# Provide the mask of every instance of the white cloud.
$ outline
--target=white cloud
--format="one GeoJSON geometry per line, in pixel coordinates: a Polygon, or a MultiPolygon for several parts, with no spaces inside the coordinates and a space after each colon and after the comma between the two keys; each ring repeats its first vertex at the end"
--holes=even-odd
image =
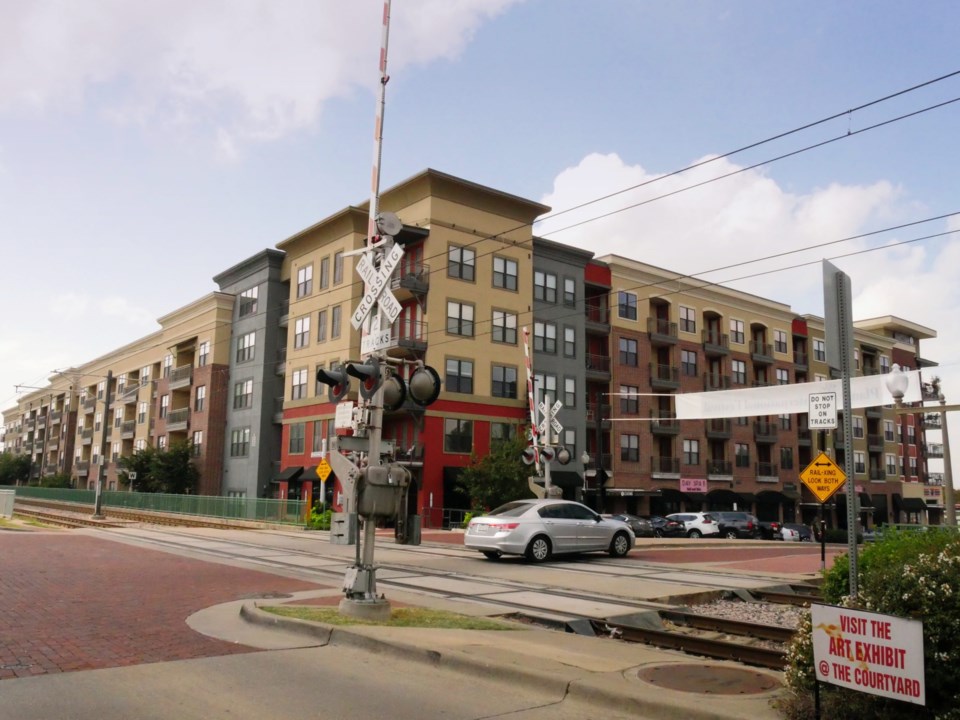
{"type": "MultiPolygon", "coordinates": [[[[0,111],[27,110],[38,112],[95,103],[100,112],[118,122],[139,122],[159,116],[172,124],[208,123],[221,149],[229,156],[241,141],[272,139],[315,123],[325,102],[360,88],[374,88],[382,25],[380,0],[204,0],[171,0],[161,3],[96,0],[80,3],[69,0],[37,0],[27,3],[4,3],[0,9],[0,111]]],[[[456,56],[479,26],[519,0],[421,0],[393,4],[389,69],[456,56]]]]}

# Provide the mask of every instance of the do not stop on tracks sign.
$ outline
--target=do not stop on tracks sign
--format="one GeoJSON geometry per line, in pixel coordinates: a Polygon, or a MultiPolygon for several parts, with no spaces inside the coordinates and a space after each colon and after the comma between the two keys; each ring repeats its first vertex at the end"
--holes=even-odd
{"type": "Polygon", "coordinates": [[[821,503],[825,503],[846,481],[846,476],[842,469],[825,453],[821,452],[800,474],[800,479],[811,491],[821,503]]]}

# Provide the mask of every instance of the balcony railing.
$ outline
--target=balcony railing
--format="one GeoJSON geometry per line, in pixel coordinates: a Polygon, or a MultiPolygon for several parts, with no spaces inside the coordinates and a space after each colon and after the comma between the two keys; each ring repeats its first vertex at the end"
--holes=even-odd
{"type": "Polygon", "coordinates": [[[652,341],[658,344],[675,344],[678,340],[678,324],[662,318],[651,317],[647,319],[647,329],[652,341]]]}
{"type": "Polygon", "coordinates": [[[871,467],[869,471],[869,479],[872,481],[881,481],[886,479],[886,472],[885,468],[879,467],[871,467]]]}
{"type": "Polygon", "coordinates": [[[757,462],[755,465],[755,470],[758,478],[774,478],[778,479],[778,464],[767,462],[757,462]]]}
{"type": "Polygon", "coordinates": [[[679,367],[674,365],[650,363],[649,368],[651,387],[655,389],[675,389],[679,388],[679,367]]]}
{"type": "Polygon", "coordinates": [[[711,419],[707,419],[704,424],[706,437],[709,439],[728,439],[731,435],[731,423],[730,419],[724,418],[715,418],[711,419]]]}
{"type": "Polygon", "coordinates": [[[131,438],[134,436],[136,427],[136,420],[130,420],[128,421],[124,421],[121,426],[121,438],[131,438]]]}
{"type": "Polygon", "coordinates": [[[680,424],[676,417],[676,413],[671,411],[660,411],[658,412],[651,412],[650,417],[650,422],[651,432],[658,434],[674,435],[679,433],[680,428],[680,424]]]}
{"type": "Polygon", "coordinates": [[[927,428],[942,428],[942,419],[940,413],[927,413],[923,415],[923,425],[927,428]]]}
{"type": "Polygon", "coordinates": [[[391,341],[394,347],[400,348],[406,350],[423,351],[427,349],[428,343],[428,323],[421,321],[398,320],[393,326],[391,332],[391,341]]]}
{"type": "Polygon", "coordinates": [[[751,341],[750,346],[750,351],[752,359],[754,363],[761,363],[768,364],[773,363],[773,345],[756,339],[751,341]]]}
{"type": "Polygon", "coordinates": [[[927,458],[943,458],[944,456],[943,445],[939,444],[924,444],[924,448],[925,452],[927,458]]]}
{"type": "Polygon", "coordinates": [[[726,355],[729,351],[729,335],[722,333],[715,329],[706,329],[702,331],[702,341],[705,354],[710,355],[726,355]]]}
{"type": "Polygon", "coordinates": [[[407,290],[411,293],[416,294],[421,294],[425,293],[429,290],[430,278],[430,269],[429,265],[421,262],[407,263],[398,268],[391,279],[391,289],[396,290],[407,290]]]}
{"type": "Polygon", "coordinates": [[[172,372],[169,379],[169,387],[171,390],[187,386],[191,384],[193,365],[185,365],[175,368],[172,372]]]}
{"type": "Polygon", "coordinates": [[[191,410],[189,407],[186,407],[170,411],[166,419],[167,431],[185,430],[189,419],[191,410]]]}
{"type": "Polygon", "coordinates": [[[731,376],[709,372],[703,374],[703,382],[705,391],[725,390],[730,388],[731,384],[731,376]]]}
{"type": "Polygon", "coordinates": [[[754,424],[754,437],[757,442],[774,442],[778,439],[779,427],[776,423],[765,421],[756,421],[754,424]]]}
{"type": "Polygon", "coordinates": [[[586,369],[588,373],[609,374],[611,366],[610,357],[602,355],[588,353],[585,357],[586,369]]]}
{"type": "Polygon", "coordinates": [[[732,476],[733,472],[733,466],[731,461],[718,459],[707,459],[706,464],[706,471],[708,476],[714,475],[725,476],[732,476]]]}
{"type": "MultiPolygon", "coordinates": [[[[589,423],[596,423],[598,417],[597,412],[598,406],[596,402],[586,404],[586,421],[589,423]]],[[[599,407],[599,418],[603,421],[608,421],[611,413],[611,406],[608,404],[601,404],[599,407]]]]}
{"type": "Polygon", "coordinates": [[[601,303],[588,299],[585,303],[585,315],[587,322],[605,325],[609,325],[610,319],[609,307],[605,303],[601,303]]]}
{"type": "Polygon", "coordinates": [[[56,411],[51,411],[50,416],[50,420],[51,424],[54,424],[60,422],[62,418],[63,412],[55,410],[56,411]]]}
{"type": "Polygon", "coordinates": [[[680,471],[680,459],[677,457],[659,457],[653,456],[650,458],[651,472],[655,474],[674,474],[679,475],[680,471]]]}
{"type": "Polygon", "coordinates": [[[884,436],[881,434],[872,433],[867,436],[868,447],[872,450],[877,451],[882,451],[884,444],[884,436]]]}
{"type": "Polygon", "coordinates": [[[808,367],[808,356],[804,351],[795,350],[793,354],[794,360],[794,364],[799,367],[804,368],[808,367]]]}

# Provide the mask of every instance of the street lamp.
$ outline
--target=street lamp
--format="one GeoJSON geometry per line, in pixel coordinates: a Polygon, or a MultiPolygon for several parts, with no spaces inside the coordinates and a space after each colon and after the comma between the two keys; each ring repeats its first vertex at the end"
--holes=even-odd
{"type": "Polygon", "coordinates": [[[584,500],[586,500],[588,489],[587,475],[586,474],[587,468],[590,462],[590,454],[585,449],[580,458],[583,466],[583,490],[584,500]]]}
{"type": "MultiPolygon", "coordinates": [[[[908,387],[909,379],[902,371],[900,364],[893,364],[890,372],[885,380],[886,387],[893,397],[899,420],[902,416],[901,412],[903,408],[903,398],[908,387]]],[[[900,469],[904,471],[904,478],[906,479],[904,456],[901,451],[898,458],[900,469]]],[[[903,447],[903,431],[901,426],[899,441],[901,447],[903,447]]],[[[897,522],[901,521],[898,513],[897,522]]]]}

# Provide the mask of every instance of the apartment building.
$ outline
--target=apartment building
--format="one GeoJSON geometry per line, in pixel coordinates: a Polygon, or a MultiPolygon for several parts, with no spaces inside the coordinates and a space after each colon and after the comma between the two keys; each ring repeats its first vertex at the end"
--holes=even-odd
{"type": "Polygon", "coordinates": [[[62,375],[56,374],[49,378],[49,387],[25,394],[16,407],[3,414],[4,422],[5,451],[20,455],[29,455],[31,462],[30,481],[34,482],[45,476],[54,475],[69,475],[72,471],[77,418],[76,396],[68,380],[62,375]]]}
{"type": "MultiPolygon", "coordinates": [[[[385,416],[382,437],[395,443],[398,458],[409,466],[416,480],[416,507],[426,527],[442,524],[444,508],[467,507],[467,500],[457,488],[457,477],[474,455],[484,455],[496,440],[513,436],[526,418],[525,393],[520,389],[525,365],[520,328],[532,320],[532,223],[546,206],[432,170],[427,170],[381,193],[380,210],[396,213],[404,227],[394,239],[405,251],[390,288],[402,308],[385,353],[402,375],[408,378],[418,360],[436,369],[444,383],[439,399],[424,410],[409,403],[385,416]]],[[[350,319],[362,296],[364,285],[353,269],[366,240],[368,212],[363,206],[346,208],[277,245],[286,253],[281,278],[290,284],[290,328],[286,348],[287,379],[283,413],[280,491],[305,496],[316,482],[315,470],[334,428],[334,406],[327,400],[327,386],[315,382],[316,370],[360,359],[360,334],[350,319]]]]}

